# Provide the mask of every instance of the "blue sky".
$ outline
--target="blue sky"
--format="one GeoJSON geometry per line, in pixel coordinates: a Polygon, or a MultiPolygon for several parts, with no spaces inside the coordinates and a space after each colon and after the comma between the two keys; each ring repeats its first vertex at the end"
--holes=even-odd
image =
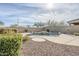
{"type": "Polygon", "coordinates": [[[70,20],[72,20],[78,18],[79,18],[79,4],[75,3],[77,4],[73,3],[61,3],[53,4],[54,7],[50,10],[46,9],[46,5],[48,4],[44,3],[0,3],[0,21],[3,21],[7,27],[8,26],[9,26],[13,24],[16,24],[17,20],[18,19],[19,19],[20,25],[31,25],[35,22],[41,21],[42,22],[47,22],[49,19],[57,21],[61,21],[64,20],[66,22],[70,20]]]}

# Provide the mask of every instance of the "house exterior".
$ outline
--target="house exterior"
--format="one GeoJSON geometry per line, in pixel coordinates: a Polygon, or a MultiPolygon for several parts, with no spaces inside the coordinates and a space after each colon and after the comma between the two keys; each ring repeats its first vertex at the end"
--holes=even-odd
{"type": "Polygon", "coordinates": [[[68,32],[73,33],[79,33],[79,19],[76,19],[72,20],[68,21],[68,22],[70,26],[67,28],[66,28],[68,32]]]}
{"type": "Polygon", "coordinates": [[[76,19],[68,21],[69,25],[79,25],[79,19],[76,19]]]}

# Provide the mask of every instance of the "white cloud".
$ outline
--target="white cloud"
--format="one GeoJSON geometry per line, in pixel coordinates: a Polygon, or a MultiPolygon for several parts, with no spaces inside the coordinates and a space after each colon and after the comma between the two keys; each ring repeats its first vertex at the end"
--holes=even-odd
{"type": "MultiPolygon", "coordinates": [[[[6,8],[4,7],[1,9],[0,7],[0,18],[2,15],[2,17],[7,19],[11,18],[15,20],[13,21],[16,21],[16,18],[19,17],[20,18],[20,22],[23,23],[23,21],[25,25],[25,23],[30,24],[34,22],[40,21],[43,22],[47,22],[50,18],[50,20],[54,20],[58,21],[65,20],[66,21],[74,19],[79,18],[79,7],[78,9],[79,4],[64,4],[66,3],[60,4],[54,4],[54,8],[51,10],[50,11],[45,8],[45,5],[47,5],[42,3],[36,4],[32,4],[34,3],[30,4],[32,3],[28,4],[16,4],[17,8],[13,9],[15,8],[11,9],[13,8],[10,9],[9,7],[8,10],[6,6],[6,8]]],[[[14,6],[12,5],[12,7],[16,7],[14,6]]]]}
{"type": "Polygon", "coordinates": [[[58,7],[56,4],[55,8],[56,7],[53,12],[50,12],[46,10],[43,10],[42,13],[38,14],[33,14],[33,17],[39,21],[46,22],[51,18],[53,18],[51,20],[52,20],[55,19],[54,20],[58,21],[66,20],[65,21],[71,20],[77,18],[78,18],[79,14],[79,11],[74,11],[74,9],[75,9],[79,10],[77,7],[79,6],[77,4],[77,6],[73,4],[73,7],[72,4],[61,4],[59,5],[58,3],[58,7]],[[55,13],[56,14],[53,13],[54,11],[55,13]],[[54,16],[56,18],[54,19],[54,16]],[[45,11],[46,11],[46,12],[45,13],[45,11]],[[60,12],[60,13],[59,14],[59,12],[60,12]]]}

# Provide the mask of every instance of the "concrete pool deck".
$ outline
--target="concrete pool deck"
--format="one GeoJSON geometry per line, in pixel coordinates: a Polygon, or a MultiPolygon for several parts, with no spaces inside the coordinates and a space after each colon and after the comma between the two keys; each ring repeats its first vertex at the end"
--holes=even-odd
{"type": "Polygon", "coordinates": [[[45,39],[40,37],[35,37],[37,38],[32,38],[33,41],[40,42],[45,42],[46,40],[45,39]]]}
{"type": "Polygon", "coordinates": [[[62,44],[68,45],[79,46],[79,36],[70,35],[64,34],[62,34],[58,36],[48,36],[42,35],[44,36],[40,35],[42,36],[38,35],[33,35],[29,37],[31,37],[33,41],[39,42],[43,42],[47,40],[53,42],[57,43],[62,44]]]}

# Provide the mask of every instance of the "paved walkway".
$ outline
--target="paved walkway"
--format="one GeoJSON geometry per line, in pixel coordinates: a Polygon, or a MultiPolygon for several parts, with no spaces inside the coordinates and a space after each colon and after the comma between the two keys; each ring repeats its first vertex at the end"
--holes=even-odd
{"type": "Polygon", "coordinates": [[[42,42],[46,41],[44,38],[40,37],[36,37],[34,38],[33,36],[32,40],[38,42],[42,42]]]}
{"type": "Polygon", "coordinates": [[[23,37],[30,34],[31,33],[21,33],[23,37]]]}
{"type": "Polygon", "coordinates": [[[64,34],[62,34],[58,36],[41,36],[37,35],[36,36],[34,35],[29,37],[31,37],[33,41],[42,42],[46,40],[53,42],[62,44],[69,45],[79,46],[79,36],[70,35],[64,34]],[[36,39],[35,40],[35,38],[36,38],[36,39]]]}

